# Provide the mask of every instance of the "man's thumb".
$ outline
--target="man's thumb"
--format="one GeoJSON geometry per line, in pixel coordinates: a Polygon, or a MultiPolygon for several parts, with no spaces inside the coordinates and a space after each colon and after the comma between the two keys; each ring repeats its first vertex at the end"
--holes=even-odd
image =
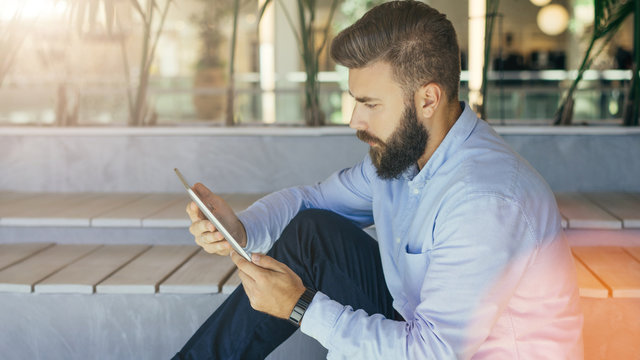
{"type": "Polygon", "coordinates": [[[257,253],[253,253],[252,256],[252,262],[257,265],[263,268],[277,271],[281,271],[281,263],[269,256],[257,253]]]}

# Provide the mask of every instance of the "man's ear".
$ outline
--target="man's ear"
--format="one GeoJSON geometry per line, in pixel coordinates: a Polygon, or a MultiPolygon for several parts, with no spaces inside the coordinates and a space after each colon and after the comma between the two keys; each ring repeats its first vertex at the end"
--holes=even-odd
{"type": "Polygon", "coordinates": [[[429,83],[422,86],[416,93],[415,98],[417,106],[416,107],[418,114],[425,118],[432,118],[436,112],[437,109],[440,104],[443,94],[443,90],[438,84],[434,83],[429,83]]]}

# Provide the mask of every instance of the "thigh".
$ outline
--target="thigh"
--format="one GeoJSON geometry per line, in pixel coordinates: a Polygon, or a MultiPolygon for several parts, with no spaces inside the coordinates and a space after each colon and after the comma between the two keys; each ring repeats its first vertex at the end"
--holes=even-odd
{"type": "Polygon", "coordinates": [[[355,309],[364,309],[368,314],[379,313],[393,319],[394,313],[391,296],[387,288],[383,273],[377,241],[346,218],[325,210],[307,210],[298,214],[285,229],[269,255],[286,264],[301,277],[305,285],[320,291],[343,305],[349,305],[355,309]]]}

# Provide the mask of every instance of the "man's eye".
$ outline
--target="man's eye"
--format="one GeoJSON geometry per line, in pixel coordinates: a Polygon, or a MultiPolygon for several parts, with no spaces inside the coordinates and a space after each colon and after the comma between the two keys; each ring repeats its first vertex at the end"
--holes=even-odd
{"type": "Polygon", "coordinates": [[[368,108],[371,109],[375,108],[378,105],[376,104],[365,103],[364,105],[368,108]]]}

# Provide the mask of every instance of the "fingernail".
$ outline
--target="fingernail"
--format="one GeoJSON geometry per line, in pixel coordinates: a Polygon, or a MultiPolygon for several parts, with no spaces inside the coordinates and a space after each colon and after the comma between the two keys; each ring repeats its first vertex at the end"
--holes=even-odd
{"type": "Polygon", "coordinates": [[[208,228],[209,231],[214,231],[214,228],[212,224],[208,224],[207,228],[208,228]]]}
{"type": "Polygon", "coordinates": [[[257,263],[261,260],[262,256],[261,254],[255,253],[253,254],[252,255],[252,262],[257,263]]]}
{"type": "Polygon", "coordinates": [[[197,205],[196,204],[192,202],[190,205],[190,207],[192,210],[196,210],[197,209],[197,205]]]}

